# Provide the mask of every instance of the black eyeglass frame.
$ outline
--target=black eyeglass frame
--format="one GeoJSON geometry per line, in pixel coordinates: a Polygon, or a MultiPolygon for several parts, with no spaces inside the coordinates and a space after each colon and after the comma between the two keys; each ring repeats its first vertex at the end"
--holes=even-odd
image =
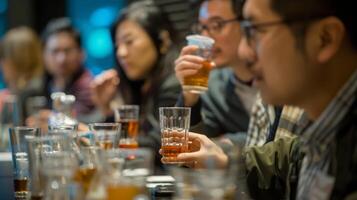
{"type": "MultiPolygon", "coordinates": [[[[211,34],[212,32],[212,28],[209,27],[209,25],[205,25],[198,23],[194,23],[196,24],[193,24],[194,29],[197,29],[192,31],[195,33],[200,34],[205,30],[209,33],[211,34]],[[197,27],[202,27],[200,28],[197,27]]],[[[218,20],[213,22],[218,23],[219,23],[220,27],[220,32],[226,24],[233,22],[239,22],[239,18],[237,17],[234,18],[225,20],[218,20]]]]}

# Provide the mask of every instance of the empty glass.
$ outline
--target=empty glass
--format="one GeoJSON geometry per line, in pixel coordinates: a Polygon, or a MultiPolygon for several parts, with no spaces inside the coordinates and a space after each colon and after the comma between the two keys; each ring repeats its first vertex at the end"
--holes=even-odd
{"type": "Polygon", "coordinates": [[[13,167],[13,171],[15,195],[15,199],[26,199],[29,194],[28,190],[29,178],[29,164],[27,151],[26,144],[26,139],[33,138],[40,135],[40,131],[38,128],[22,127],[15,127],[10,129],[10,137],[12,153],[13,167]]]}
{"type": "Polygon", "coordinates": [[[188,135],[190,124],[190,115],[191,109],[183,107],[160,107],[159,110],[160,119],[161,137],[161,142],[162,160],[166,163],[170,164],[174,164],[181,163],[177,161],[177,155],[184,152],[187,152],[188,148],[188,135]]]}
{"type": "Polygon", "coordinates": [[[137,140],[139,129],[139,106],[137,105],[123,105],[116,109],[115,110],[115,121],[120,123],[121,125],[121,137],[119,142],[120,148],[137,148],[138,146],[137,140]]]}
{"type": "Polygon", "coordinates": [[[59,152],[70,152],[71,148],[70,141],[68,137],[57,135],[53,136],[43,136],[27,139],[27,149],[29,160],[30,178],[31,182],[30,186],[31,196],[32,199],[41,199],[43,196],[43,190],[45,186],[45,182],[44,175],[42,170],[42,166],[44,159],[44,155],[59,152]]]}
{"type": "Polygon", "coordinates": [[[88,125],[90,129],[94,134],[94,138],[96,145],[104,149],[107,149],[118,148],[120,135],[120,129],[121,125],[118,123],[93,123],[88,125]]]}

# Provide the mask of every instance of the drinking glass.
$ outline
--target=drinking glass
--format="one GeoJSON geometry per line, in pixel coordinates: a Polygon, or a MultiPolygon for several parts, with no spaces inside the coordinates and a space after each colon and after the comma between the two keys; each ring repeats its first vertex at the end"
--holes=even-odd
{"type": "Polygon", "coordinates": [[[44,177],[43,170],[42,166],[45,159],[45,154],[60,152],[71,152],[71,147],[69,138],[62,135],[56,135],[52,136],[43,136],[31,138],[27,139],[27,149],[29,160],[30,178],[31,182],[30,187],[31,195],[31,199],[42,199],[45,186],[46,182],[44,177]]]}
{"type": "Polygon", "coordinates": [[[29,178],[29,164],[27,151],[26,146],[26,139],[33,138],[40,135],[40,128],[20,127],[14,127],[9,129],[12,153],[13,167],[13,171],[15,195],[15,199],[26,199],[29,194],[28,190],[29,178]]]}
{"type": "Polygon", "coordinates": [[[177,164],[182,162],[177,161],[177,155],[184,152],[187,152],[188,148],[188,135],[190,124],[190,117],[191,109],[184,107],[160,107],[159,110],[160,121],[161,137],[161,143],[162,159],[164,163],[173,164],[177,164]]]}
{"type": "Polygon", "coordinates": [[[212,66],[211,55],[211,51],[214,43],[213,39],[205,36],[197,35],[190,35],[186,37],[186,39],[188,41],[188,45],[194,45],[198,46],[198,49],[195,54],[196,55],[201,57],[205,59],[204,60],[201,67],[196,74],[189,76],[185,77],[184,79],[183,90],[188,91],[192,93],[197,93],[199,94],[205,92],[208,88],[208,84],[209,74],[211,70],[212,66]]]}
{"type": "Polygon", "coordinates": [[[120,133],[121,124],[117,123],[91,123],[93,124],[89,124],[89,126],[90,130],[94,132],[94,138],[96,145],[104,149],[107,149],[118,148],[119,143],[120,133]]]}
{"type": "Polygon", "coordinates": [[[139,106],[137,105],[123,105],[116,109],[115,110],[115,120],[121,124],[121,137],[119,143],[119,147],[122,148],[137,148],[138,146],[137,139],[139,128],[139,106]]]}

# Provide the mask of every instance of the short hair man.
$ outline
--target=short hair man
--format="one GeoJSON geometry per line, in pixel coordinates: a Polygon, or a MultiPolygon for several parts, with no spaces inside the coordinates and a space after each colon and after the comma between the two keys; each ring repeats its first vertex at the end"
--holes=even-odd
{"type": "MultiPolygon", "coordinates": [[[[357,58],[357,30],[355,25],[356,17],[352,1],[342,0],[301,0],[297,1],[279,0],[247,0],[243,14],[245,19],[242,24],[245,34],[239,48],[240,55],[247,61],[249,68],[254,75],[254,84],[260,89],[263,100],[270,104],[279,105],[289,104],[303,108],[305,113],[293,132],[300,135],[299,139],[284,138],[261,147],[248,148],[246,155],[246,162],[248,173],[248,184],[255,199],[279,199],[283,198],[298,199],[357,199],[357,126],[355,122],[357,118],[357,72],[356,68],[357,58]]],[[[207,146],[212,147],[212,142],[202,135],[191,134],[191,140],[200,143],[199,151],[192,153],[182,154],[177,157],[183,160],[195,160],[197,164],[201,164],[203,159],[206,154],[207,146]]],[[[217,153],[217,161],[224,163],[228,159],[221,153],[217,153]]]]}
{"type": "Polygon", "coordinates": [[[76,98],[74,108],[79,117],[82,116],[85,121],[85,115],[89,114],[94,109],[94,105],[90,97],[90,90],[89,86],[91,81],[93,78],[88,69],[83,66],[84,58],[84,53],[81,47],[81,40],[79,32],[72,26],[71,21],[67,18],[61,18],[52,20],[48,23],[42,35],[44,50],[44,59],[46,71],[45,83],[45,93],[48,98],[52,92],[63,92],[74,95],[76,98]]]}
{"type": "MultiPolygon", "coordinates": [[[[208,91],[202,95],[193,94],[189,92],[184,92],[178,104],[181,106],[188,106],[192,107],[191,122],[192,126],[201,122],[201,129],[196,129],[210,137],[217,137],[227,133],[245,132],[247,131],[251,108],[256,96],[256,90],[250,85],[252,76],[248,69],[245,68],[244,64],[237,54],[237,50],[241,33],[238,19],[241,17],[241,9],[237,9],[240,5],[240,1],[236,0],[204,0],[200,5],[198,23],[194,26],[197,33],[213,38],[215,41],[213,48],[213,60],[219,69],[213,70],[210,75],[208,91]]],[[[200,67],[203,59],[192,54],[197,50],[195,46],[187,46],[182,49],[180,57],[176,61],[176,74],[182,85],[184,77],[195,74],[200,67]]]]}

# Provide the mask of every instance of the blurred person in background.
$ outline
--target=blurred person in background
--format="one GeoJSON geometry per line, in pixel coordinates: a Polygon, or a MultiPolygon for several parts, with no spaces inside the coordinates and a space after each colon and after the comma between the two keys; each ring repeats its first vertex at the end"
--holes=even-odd
{"type": "Polygon", "coordinates": [[[26,107],[28,94],[32,91],[41,88],[41,76],[43,71],[41,43],[36,33],[31,29],[27,27],[16,27],[8,31],[0,43],[0,66],[7,88],[0,91],[0,151],[9,151],[9,135],[8,131],[9,127],[23,125],[23,121],[26,116],[26,107]]]}
{"type": "Polygon", "coordinates": [[[84,118],[94,110],[94,105],[91,99],[90,100],[91,93],[89,85],[93,78],[90,72],[83,64],[85,55],[81,46],[82,44],[80,34],[73,26],[71,22],[68,18],[61,18],[52,20],[48,23],[42,35],[42,38],[44,50],[43,56],[46,70],[45,79],[45,86],[44,90],[46,97],[50,97],[50,94],[54,92],[62,92],[76,96],[76,101],[74,105],[74,110],[80,121],[81,115],[84,118]]]}
{"type": "Polygon", "coordinates": [[[27,27],[17,27],[8,31],[1,42],[0,51],[0,64],[7,88],[0,91],[0,110],[1,110],[3,102],[7,95],[13,94],[19,97],[21,107],[25,107],[25,97],[28,91],[37,90],[42,86],[41,76],[43,75],[43,71],[42,52],[40,39],[34,31],[27,27]]]}
{"type": "MultiPolygon", "coordinates": [[[[212,52],[212,58],[217,68],[211,71],[209,79],[208,91],[201,95],[192,93],[185,91],[181,95],[177,105],[182,106],[187,106],[192,108],[191,121],[191,125],[197,125],[193,130],[203,133],[209,137],[227,136],[240,137],[243,142],[245,137],[249,122],[251,108],[255,100],[257,91],[251,86],[252,80],[252,74],[245,67],[243,62],[238,56],[236,52],[241,38],[241,33],[239,20],[242,14],[242,3],[237,0],[204,0],[200,5],[198,22],[193,27],[194,31],[205,36],[212,37],[215,41],[212,52]],[[239,132],[243,134],[236,134],[239,132]]],[[[184,85],[184,78],[191,75],[195,74],[201,66],[203,60],[201,57],[193,55],[197,48],[196,46],[186,46],[181,51],[180,57],[176,60],[175,65],[176,75],[180,81],[181,85],[184,85]]]]}
{"type": "Polygon", "coordinates": [[[138,139],[139,146],[151,147],[157,152],[161,144],[161,137],[159,123],[159,107],[174,106],[180,92],[180,86],[174,74],[173,62],[177,55],[177,51],[171,40],[175,36],[170,25],[162,14],[157,6],[151,1],[141,1],[132,4],[122,12],[113,29],[113,36],[116,48],[116,56],[118,63],[118,68],[106,71],[96,77],[92,84],[92,98],[105,117],[107,121],[113,121],[113,108],[125,104],[132,104],[140,106],[140,131],[138,139]]]}

